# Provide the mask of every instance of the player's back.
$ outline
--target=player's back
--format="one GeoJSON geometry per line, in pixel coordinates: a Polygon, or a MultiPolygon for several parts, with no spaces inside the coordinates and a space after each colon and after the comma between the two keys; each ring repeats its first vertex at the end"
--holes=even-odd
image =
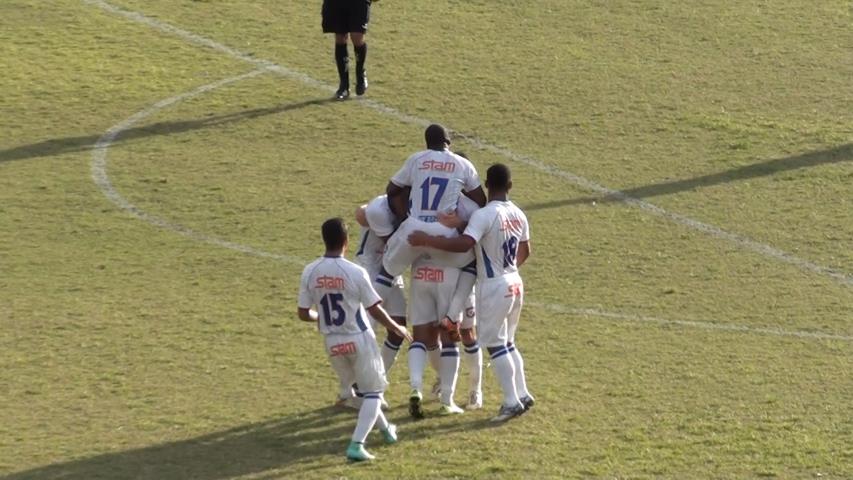
{"type": "Polygon", "coordinates": [[[342,257],[321,257],[307,266],[302,275],[302,291],[306,292],[308,298],[300,298],[300,305],[310,304],[318,306],[320,332],[326,334],[350,334],[371,330],[363,305],[371,306],[380,300],[371,286],[366,270],[342,257]]]}
{"type": "Polygon", "coordinates": [[[478,279],[488,279],[513,274],[519,271],[516,260],[519,243],[529,240],[529,225],[525,214],[512,201],[499,201],[493,200],[484,207],[473,213],[464,234],[476,239],[478,243],[475,249],[477,259],[478,279]]]}
{"type": "Polygon", "coordinates": [[[403,167],[391,180],[399,186],[411,186],[411,191],[409,200],[410,206],[409,215],[422,221],[431,222],[437,221],[437,212],[450,213],[456,209],[459,197],[465,192],[472,191],[481,185],[475,168],[469,160],[445,149],[446,150],[424,150],[409,157],[403,167]]]}

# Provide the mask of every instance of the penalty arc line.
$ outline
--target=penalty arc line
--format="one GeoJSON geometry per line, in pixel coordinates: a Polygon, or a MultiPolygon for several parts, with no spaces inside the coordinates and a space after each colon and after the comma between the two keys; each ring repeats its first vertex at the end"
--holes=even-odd
{"type": "MultiPolygon", "coordinates": [[[[853,287],[853,275],[800,258],[772,246],[662,208],[646,201],[632,197],[623,192],[606,187],[588,179],[545,163],[536,159],[487,142],[476,136],[453,130],[454,134],[467,141],[476,148],[490,152],[529,166],[558,178],[562,178],[582,189],[613,198],[652,214],[719,239],[728,241],[742,248],[796,267],[804,271],[818,274],[830,278],[847,287],[853,287]]],[[[212,49],[288,78],[292,78],[310,86],[330,92],[336,91],[334,87],[303,73],[265,59],[260,59],[210,39],[179,28],[137,12],[115,6],[102,0],[81,0],[85,3],[163,32],[177,36],[191,43],[212,49]]],[[[371,99],[359,99],[360,104],[404,123],[425,126],[435,122],[404,113],[394,108],[371,99]]]]}
{"type": "MultiPolygon", "coordinates": [[[[112,184],[108,174],[108,150],[121,134],[146,118],[166,108],[225,86],[258,76],[269,72],[267,68],[262,68],[214,82],[160,101],[145,109],[131,116],[107,130],[98,140],[92,149],[91,175],[94,182],[109,201],[135,217],[154,226],[177,233],[192,240],[263,258],[267,258],[298,265],[305,265],[307,261],[298,257],[269,252],[246,245],[233,242],[196,231],[184,226],[147,213],[123,197],[112,184]]],[[[527,301],[528,306],[545,309],[560,314],[567,314],[579,316],[591,316],[636,324],[654,324],[664,326],[675,326],[734,332],[738,332],[810,339],[853,341],[853,337],[829,333],[798,331],[790,331],[781,329],[683,320],[670,320],[639,315],[603,311],[597,309],[573,307],[564,305],[527,301]]]]}

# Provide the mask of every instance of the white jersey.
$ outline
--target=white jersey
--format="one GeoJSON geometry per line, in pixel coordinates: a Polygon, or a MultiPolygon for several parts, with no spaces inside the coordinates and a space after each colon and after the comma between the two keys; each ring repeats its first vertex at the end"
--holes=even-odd
{"type": "Polygon", "coordinates": [[[475,211],[481,208],[475,201],[464,195],[461,195],[459,199],[456,213],[459,218],[464,221],[469,221],[471,217],[475,211]]]}
{"type": "Polygon", "coordinates": [[[365,211],[368,227],[362,227],[359,245],[356,255],[358,262],[372,274],[378,272],[382,264],[382,256],[385,249],[385,241],[381,238],[390,236],[394,231],[394,223],[395,217],[387,201],[387,195],[381,195],[376,197],[368,203],[365,211]]]}
{"type": "Polygon", "coordinates": [[[456,209],[460,194],[480,188],[480,180],[472,162],[446,149],[440,151],[436,150],[425,150],[414,154],[408,158],[401,169],[391,178],[391,182],[400,187],[411,187],[409,202],[410,206],[410,216],[425,222],[437,222],[437,212],[451,213],[456,209]]]}
{"type": "Polygon", "coordinates": [[[517,273],[518,269],[516,261],[518,246],[520,242],[529,241],[529,225],[525,215],[512,201],[499,201],[493,200],[484,207],[473,213],[464,234],[473,238],[477,243],[475,250],[477,260],[478,280],[484,280],[517,273]]]}
{"type": "Polygon", "coordinates": [[[310,308],[316,305],[319,316],[319,330],[324,334],[349,334],[372,331],[363,306],[370,307],[382,301],[373,287],[366,270],[342,257],[324,257],[314,261],[304,269],[301,280],[298,302],[299,308],[310,308]]]}

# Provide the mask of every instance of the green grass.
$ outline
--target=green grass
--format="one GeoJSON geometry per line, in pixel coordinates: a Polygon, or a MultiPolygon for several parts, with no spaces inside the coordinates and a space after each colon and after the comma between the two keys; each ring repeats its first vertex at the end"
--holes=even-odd
{"type": "MultiPolygon", "coordinates": [[[[380,459],[373,465],[347,465],[341,457],[355,422],[352,414],[329,409],[336,385],[316,332],[295,319],[295,298],[301,265],[320,253],[318,225],[325,218],[349,213],[381,190],[406,156],[421,147],[422,129],[356,102],[328,103],[327,92],[269,72],[158,110],[119,136],[109,151],[108,173],[117,191],[144,212],[199,233],[290,258],[281,261],[240,253],[148,224],[111,204],[91,179],[92,147],[107,129],[161,100],[254,69],[253,65],[78,1],[7,0],[0,3],[0,342],[0,478],[579,478],[848,478],[853,476],[853,344],[853,289],[842,282],[582,189],[573,183],[457,139],[482,172],[491,162],[509,162],[515,177],[514,197],[531,219],[534,254],[524,271],[528,300],[519,337],[532,390],[539,402],[531,414],[496,429],[485,424],[500,400],[492,372],[486,371],[486,411],[413,423],[407,421],[405,354],[391,373],[390,418],[400,424],[401,443],[388,448],[371,441],[380,459]],[[714,328],[728,326],[837,335],[831,339],[714,328]]],[[[403,112],[439,122],[549,165],[839,272],[853,275],[853,83],[848,47],[849,7],[845,2],[610,2],[495,2],[438,0],[431,2],[376,2],[369,40],[370,98],[403,112]]],[[[330,38],[319,33],[319,6],[302,2],[114,0],[119,5],[333,84],[330,38]]]]}

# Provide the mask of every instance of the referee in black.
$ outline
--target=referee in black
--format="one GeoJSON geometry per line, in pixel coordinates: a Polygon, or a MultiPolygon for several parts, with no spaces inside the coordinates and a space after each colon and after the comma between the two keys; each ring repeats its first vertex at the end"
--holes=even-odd
{"type": "Polygon", "coordinates": [[[340,80],[339,87],[334,97],[339,100],[346,100],[349,96],[349,57],[347,45],[347,37],[351,37],[356,57],[356,94],[360,96],[364,94],[368,87],[367,79],[364,67],[367,53],[367,45],[364,38],[369,21],[371,0],[324,0],[322,7],[322,23],[323,33],[335,33],[335,59],[340,80]]]}

